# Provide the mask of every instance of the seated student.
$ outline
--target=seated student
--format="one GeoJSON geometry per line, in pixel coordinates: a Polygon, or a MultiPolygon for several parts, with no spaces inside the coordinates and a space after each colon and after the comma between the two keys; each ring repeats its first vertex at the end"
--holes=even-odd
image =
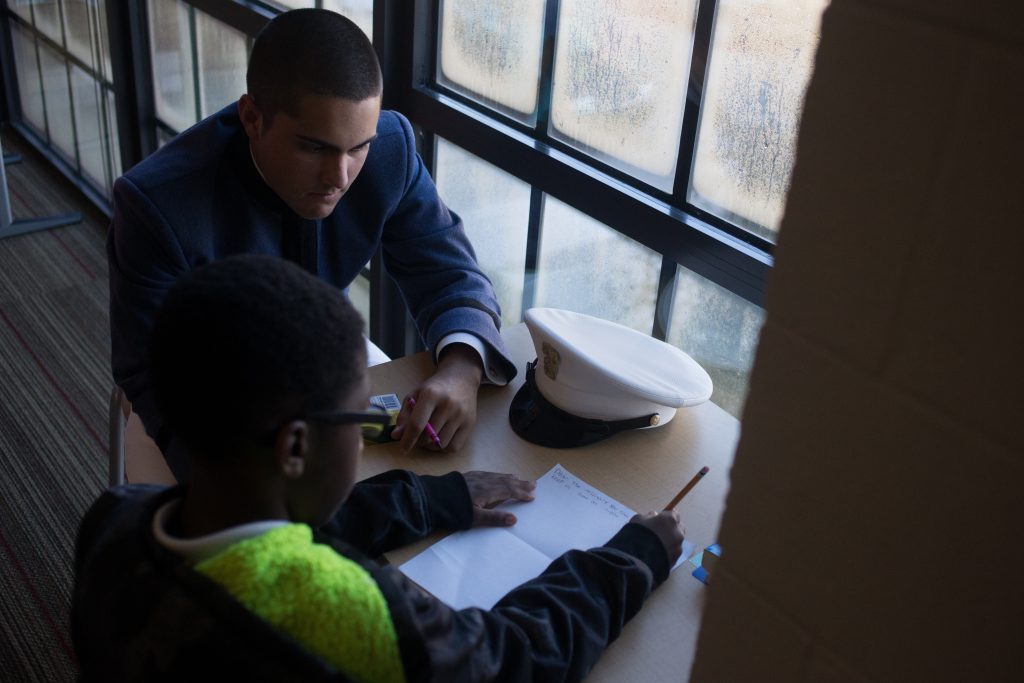
{"type": "Polygon", "coordinates": [[[86,514],[78,535],[71,629],[83,680],[198,680],[513,681],[576,680],[582,678],[680,556],[682,536],[675,512],[638,514],[602,547],[565,553],[536,578],[510,592],[490,610],[453,610],[413,585],[395,568],[368,559],[437,530],[515,523],[512,514],[488,507],[502,500],[531,500],[533,485],[514,476],[479,472],[432,477],[394,470],[355,484],[363,444],[361,424],[381,417],[368,410],[369,388],[359,314],[334,288],[283,259],[249,255],[223,259],[190,272],[174,285],[157,315],[150,342],[153,389],[161,411],[188,448],[193,475],[186,487],[120,486],[105,492],[86,514]]]}

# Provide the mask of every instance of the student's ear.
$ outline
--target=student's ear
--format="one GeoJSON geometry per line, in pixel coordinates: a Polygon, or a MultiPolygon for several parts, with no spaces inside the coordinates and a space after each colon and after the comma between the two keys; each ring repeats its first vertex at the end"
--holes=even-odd
{"type": "Polygon", "coordinates": [[[243,94],[238,101],[238,110],[239,116],[247,135],[252,142],[259,141],[263,128],[263,116],[253,97],[249,94],[243,94]]]}
{"type": "Polygon", "coordinates": [[[278,469],[287,478],[295,479],[301,477],[304,472],[310,445],[309,424],[303,420],[294,420],[287,423],[280,428],[275,438],[274,449],[274,459],[278,469]]]}

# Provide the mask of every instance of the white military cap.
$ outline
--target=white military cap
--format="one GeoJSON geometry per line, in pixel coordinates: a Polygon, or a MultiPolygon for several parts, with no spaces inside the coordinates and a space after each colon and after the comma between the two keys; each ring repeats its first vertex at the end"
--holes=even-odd
{"type": "Polygon", "coordinates": [[[524,315],[538,358],[527,366],[526,381],[514,397],[510,409],[510,421],[514,431],[526,440],[545,446],[564,448],[592,443],[623,430],[661,426],[673,418],[678,408],[699,404],[710,398],[713,386],[708,373],[688,355],[674,346],[619,324],[571,311],[549,308],[532,308],[524,315]]]}

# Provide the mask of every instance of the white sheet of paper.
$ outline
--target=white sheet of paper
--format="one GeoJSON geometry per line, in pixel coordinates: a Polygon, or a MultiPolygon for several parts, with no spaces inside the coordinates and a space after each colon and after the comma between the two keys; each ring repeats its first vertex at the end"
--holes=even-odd
{"type": "MultiPolygon", "coordinates": [[[[513,527],[495,528],[477,528],[451,534],[399,567],[408,577],[454,608],[480,607],[488,610],[513,588],[537,576],[555,559],[570,549],[587,549],[603,545],[633,516],[634,512],[571,474],[559,464],[537,480],[534,501],[509,503],[498,506],[514,513],[518,521],[513,527]]],[[[694,544],[685,542],[681,562],[692,554],[694,544]]]]}

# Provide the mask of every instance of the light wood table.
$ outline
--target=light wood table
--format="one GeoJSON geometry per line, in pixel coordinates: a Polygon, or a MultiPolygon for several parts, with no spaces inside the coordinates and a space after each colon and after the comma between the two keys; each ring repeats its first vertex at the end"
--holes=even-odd
{"type": "MultiPolygon", "coordinates": [[[[711,402],[678,411],[672,422],[659,428],[621,433],[593,445],[572,449],[552,449],[525,442],[512,431],[507,417],[512,397],[525,380],[525,364],[536,356],[527,327],[521,323],[502,332],[519,374],[507,387],[484,386],[480,390],[477,425],[467,444],[458,453],[438,453],[419,449],[405,456],[393,443],[366,447],[358,475],[363,478],[397,467],[423,474],[442,474],[452,471],[484,470],[512,473],[527,479],[537,479],[558,462],[578,477],[622,503],[640,512],[661,509],[704,464],[711,470],[677,507],[684,524],[687,538],[701,549],[716,541],[728,483],[728,476],[739,432],[739,422],[711,402]]],[[[707,587],[691,576],[692,565],[682,565],[651,597],[595,666],[587,681],[685,681],[691,668],[707,587]]],[[[405,395],[434,370],[429,354],[421,353],[370,368],[372,393],[405,395]]],[[[393,564],[402,563],[441,537],[437,536],[386,555],[393,564]]]]}

